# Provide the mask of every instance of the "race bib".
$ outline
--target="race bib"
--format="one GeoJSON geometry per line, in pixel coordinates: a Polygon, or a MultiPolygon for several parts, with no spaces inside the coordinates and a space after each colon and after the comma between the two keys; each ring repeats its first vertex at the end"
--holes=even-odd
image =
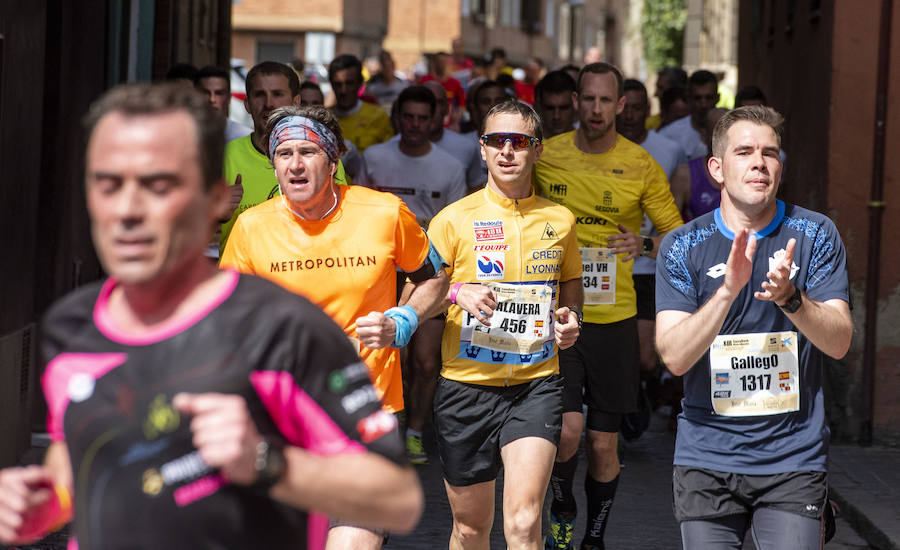
{"type": "Polygon", "coordinates": [[[758,416],[779,414],[799,410],[799,369],[797,333],[792,331],[785,332],[718,335],[710,348],[711,402],[716,413],[725,416],[758,416]]]}
{"type": "Polygon", "coordinates": [[[615,304],[616,276],[616,255],[608,248],[584,248],[580,248],[582,264],[582,278],[584,290],[584,305],[610,305],[615,304]]]}
{"type": "MultiPolygon", "coordinates": [[[[541,352],[544,342],[553,339],[553,321],[551,313],[553,291],[549,285],[515,285],[500,283],[486,283],[492,289],[498,301],[498,305],[490,319],[490,326],[485,325],[471,317],[471,345],[498,351],[522,354],[531,354],[541,352]]],[[[467,328],[464,324],[463,331],[467,328]]]]}

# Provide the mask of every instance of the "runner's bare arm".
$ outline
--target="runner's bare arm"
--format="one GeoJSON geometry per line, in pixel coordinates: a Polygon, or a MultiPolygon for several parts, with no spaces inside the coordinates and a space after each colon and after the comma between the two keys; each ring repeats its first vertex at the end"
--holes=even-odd
{"type": "Polygon", "coordinates": [[[312,454],[296,447],[286,447],[285,452],[287,471],[284,479],[272,488],[270,495],[281,502],[300,508],[315,510],[350,523],[375,527],[398,533],[411,531],[415,527],[422,512],[424,499],[418,476],[411,468],[402,466],[374,453],[343,454],[326,456],[312,454]]]}
{"type": "Polygon", "coordinates": [[[0,470],[0,544],[23,544],[37,540],[63,525],[71,519],[72,476],[68,453],[65,443],[57,442],[49,446],[44,465],[10,468],[0,470]]]}
{"type": "MultiPolygon", "coordinates": [[[[283,479],[273,486],[268,495],[284,503],[298,508],[317,511],[342,520],[399,532],[412,530],[421,514],[423,497],[415,471],[370,452],[324,456],[311,454],[297,447],[289,446],[284,449],[287,468],[283,479]]],[[[205,463],[218,469],[229,482],[250,486],[257,478],[255,466],[257,446],[262,439],[241,396],[218,394],[182,394],[174,396],[173,404],[180,412],[190,415],[193,441],[205,463]]]]}
{"type": "MultiPolygon", "coordinates": [[[[486,286],[479,284],[461,284],[456,290],[455,301],[456,305],[471,314],[479,321],[485,325],[490,327],[490,318],[493,314],[494,309],[497,307],[497,299],[492,290],[486,286]]],[[[456,283],[450,289],[442,304],[445,311],[451,303],[451,299],[456,283]]]]}
{"type": "Polygon", "coordinates": [[[747,229],[741,229],[735,236],[726,266],[726,271],[723,283],[708,301],[695,312],[691,313],[675,310],[666,310],[658,312],[656,318],[656,344],[662,361],[674,375],[684,375],[702,357],[718,334],[733,302],[741,289],[747,285],[752,271],[752,261],[756,246],[756,239],[750,235],[747,229]]]}
{"type": "MultiPolygon", "coordinates": [[[[410,306],[415,312],[420,321],[430,318],[441,312],[440,308],[449,285],[446,272],[442,268],[435,276],[417,283],[408,283],[413,286],[403,306],[410,306]]],[[[357,335],[362,343],[370,349],[379,349],[391,345],[397,333],[396,322],[381,312],[371,312],[365,316],[357,319],[357,335]]]]}
{"type": "Polygon", "coordinates": [[[405,304],[411,306],[422,320],[435,316],[443,311],[441,307],[449,288],[449,280],[445,272],[442,268],[435,276],[419,283],[411,283],[413,286],[411,293],[405,304]]]}
{"type": "MultiPolygon", "coordinates": [[[[814,301],[805,294],[801,293],[802,306],[794,313],[784,312],[799,331],[824,353],[836,359],[842,358],[848,351],[852,337],[853,327],[848,303],[844,300],[834,299],[823,302],[814,301]]],[[[761,300],[771,301],[779,305],[785,305],[793,295],[796,288],[790,280],[790,276],[796,240],[791,238],[787,243],[785,255],[773,271],[767,273],[768,281],[761,283],[762,290],[754,293],[754,297],[761,300]]]]}
{"type": "Polygon", "coordinates": [[[584,297],[582,279],[574,279],[560,283],[559,298],[558,302],[561,306],[555,313],[559,319],[555,327],[555,338],[560,350],[573,346],[578,337],[580,328],[577,315],[569,308],[574,307],[580,310],[583,306],[584,297]]]}

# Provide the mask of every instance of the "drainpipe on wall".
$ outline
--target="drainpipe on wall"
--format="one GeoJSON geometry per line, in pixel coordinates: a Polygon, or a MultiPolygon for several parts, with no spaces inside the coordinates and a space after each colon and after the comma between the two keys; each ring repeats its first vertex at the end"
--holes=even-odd
{"type": "Polygon", "coordinates": [[[885,204],[883,200],[884,172],[884,155],[886,138],[888,75],[889,77],[892,12],[892,0],[882,0],[875,109],[875,127],[872,172],[872,180],[869,203],[869,221],[865,307],[865,332],[862,379],[863,389],[863,408],[859,444],[863,446],[871,446],[873,438],[874,401],[877,330],[876,332],[879,284],[881,222],[885,204]]]}

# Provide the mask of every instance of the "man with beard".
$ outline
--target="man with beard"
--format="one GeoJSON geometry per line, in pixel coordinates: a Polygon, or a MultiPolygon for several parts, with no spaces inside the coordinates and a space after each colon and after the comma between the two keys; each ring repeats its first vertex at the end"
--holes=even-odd
{"type": "Polygon", "coordinates": [[[587,453],[589,465],[585,483],[588,505],[587,529],[581,549],[603,548],[603,534],[616,490],[620,467],[617,452],[617,436],[623,415],[636,410],[639,381],[639,361],[634,284],[632,278],[633,259],[645,253],[653,257],[661,237],[638,236],[645,211],[662,236],[682,223],[663,170],[644,149],[616,133],[616,117],[624,108],[626,100],[620,71],[608,63],[595,63],[582,68],[573,97],[579,116],[579,129],[548,140],[535,172],[535,181],[542,195],[568,207],[575,216],[582,261],[585,300],[583,336],[571,349],[560,353],[560,371],[564,378],[563,429],[552,478],[551,532],[546,542],[548,548],[571,549],[576,506],[572,488],[577,452],[584,421],[581,405],[587,404],[587,453]]]}

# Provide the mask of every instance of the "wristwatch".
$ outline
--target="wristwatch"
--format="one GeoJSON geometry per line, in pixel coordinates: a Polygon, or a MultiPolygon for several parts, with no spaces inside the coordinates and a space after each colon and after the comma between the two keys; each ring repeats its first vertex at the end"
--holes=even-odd
{"type": "Polygon", "coordinates": [[[256,446],[256,457],[254,467],[258,477],[251,487],[255,490],[267,495],[269,489],[281,480],[286,472],[286,461],[282,447],[269,440],[263,440],[256,446]]]}
{"type": "Polygon", "coordinates": [[[584,315],[582,311],[576,307],[572,306],[568,306],[570,310],[575,314],[577,319],[579,330],[583,328],[583,319],[584,315]]]}
{"type": "Polygon", "coordinates": [[[642,236],[643,242],[642,255],[646,255],[653,251],[654,247],[654,242],[651,237],[646,236],[642,236]]]}
{"type": "Polygon", "coordinates": [[[794,313],[799,310],[802,305],[802,297],[801,292],[799,288],[795,286],[795,290],[792,296],[788,300],[785,304],[781,305],[776,304],[780,308],[787,313],[794,313]]]}

